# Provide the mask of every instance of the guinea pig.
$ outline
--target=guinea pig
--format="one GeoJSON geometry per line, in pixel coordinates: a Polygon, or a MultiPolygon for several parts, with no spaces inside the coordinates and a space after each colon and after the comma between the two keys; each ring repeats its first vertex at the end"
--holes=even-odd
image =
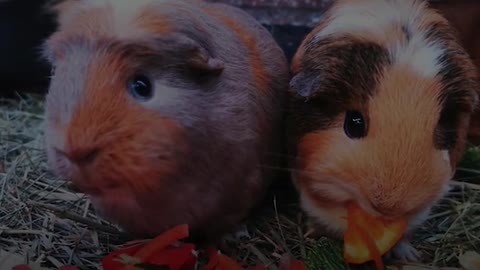
{"type": "Polygon", "coordinates": [[[305,38],[295,54],[291,67],[292,76],[288,93],[287,131],[291,175],[299,194],[302,208],[313,222],[318,233],[341,239],[346,233],[349,205],[356,204],[364,213],[389,221],[405,220],[405,228],[399,238],[382,258],[397,259],[404,261],[419,261],[419,252],[412,246],[410,238],[418,227],[424,223],[431,210],[449,191],[449,184],[469,138],[478,138],[478,128],[470,120],[477,107],[479,85],[475,67],[458,40],[457,34],[448,21],[424,1],[406,0],[338,0],[326,11],[319,22],[305,38]]]}
{"type": "Polygon", "coordinates": [[[265,28],[244,11],[232,6],[199,1],[153,0],[82,0],[63,2],[55,7],[58,23],[56,31],[44,41],[43,55],[52,64],[52,74],[45,105],[46,125],[45,134],[49,166],[54,173],[72,183],[76,188],[89,196],[101,215],[132,235],[151,238],[178,224],[188,224],[191,237],[210,240],[235,231],[265,193],[276,172],[273,168],[279,161],[277,147],[282,148],[283,114],[289,78],[289,66],[284,53],[265,28]]]}

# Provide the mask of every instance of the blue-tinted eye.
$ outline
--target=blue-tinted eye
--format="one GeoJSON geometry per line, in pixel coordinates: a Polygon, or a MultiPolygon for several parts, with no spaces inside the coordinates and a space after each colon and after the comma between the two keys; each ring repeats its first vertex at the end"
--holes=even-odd
{"type": "Polygon", "coordinates": [[[363,116],[360,112],[356,111],[347,111],[345,118],[344,129],[345,133],[349,138],[354,139],[362,138],[362,137],[366,136],[366,125],[365,120],[363,116]]]}
{"type": "Polygon", "coordinates": [[[146,100],[150,99],[153,95],[153,88],[152,84],[150,80],[147,76],[143,75],[135,75],[128,83],[128,88],[130,93],[134,98],[142,100],[146,100]]]}

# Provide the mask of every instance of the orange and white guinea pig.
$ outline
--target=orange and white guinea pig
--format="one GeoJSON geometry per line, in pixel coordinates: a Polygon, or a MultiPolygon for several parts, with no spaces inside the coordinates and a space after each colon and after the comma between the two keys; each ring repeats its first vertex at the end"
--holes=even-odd
{"type": "Polygon", "coordinates": [[[209,239],[231,230],[243,220],[265,191],[273,172],[266,168],[274,166],[277,145],[284,146],[280,140],[285,97],[288,89],[289,69],[284,53],[266,29],[247,13],[231,6],[200,1],[154,0],[81,0],[63,2],[54,9],[58,12],[58,29],[45,41],[44,56],[52,63],[53,71],[46,103],[46,138],[49,161],[54,172],[70,181],[81,191],[89,195],[97,208],[104,216],[132,234],[151,237],[179,224],[189,224],[191,235],[209,239]]]}
{"type": "Polygon", "coordinates": [[[302,206],[323,234],[341,238],[347,227],[347,205],[355,203],[368,214],[386,219],[407,219],[408,225],[403,237],[386,255],[390,258],[416,261],[419,254],[411,245],[410,238],[415,228],[424,222],[431,209],[449,191],[448,184],[462,155],[467,139],[477,137],[475,126],[470,126],[470,118],[477,105],[479,85],[474,65],[458,41],[457,35],[446,20],[423,1],[407,0],[338,0],[329,8],[320,22],[303,41],[292,61],[287,128],[293,180],[300,193],[302,206]]]}

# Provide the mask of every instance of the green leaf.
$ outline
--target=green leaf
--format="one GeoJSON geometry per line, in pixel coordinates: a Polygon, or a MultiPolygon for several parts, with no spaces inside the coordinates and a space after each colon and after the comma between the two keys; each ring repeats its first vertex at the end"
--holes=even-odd
{"type": "Polygon", "coordinates": [[[342,243],[339,241],[332,240],[325,237],[321,237],[307,255],[305,262],[308,268],[308,269],[331,270],[350,270],[349,266],[345,262],[343,256],[343,252],[342,243]]]}
{"type": "Polygon", "coordinates": [[[480,149],[477,147],[467,147],[465,150],[464,154],[460,163],[460,167],[461,167],[469,169],[480,169],[480,149]]]}

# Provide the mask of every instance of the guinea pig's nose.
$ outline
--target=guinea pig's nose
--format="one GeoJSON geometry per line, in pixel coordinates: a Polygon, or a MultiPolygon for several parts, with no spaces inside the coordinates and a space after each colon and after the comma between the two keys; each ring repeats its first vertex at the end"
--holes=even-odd
{"type": "Polygon", "coordinates": [[[78,165],[88,165],[94,162],[96,158],[97,158],[100,151],[101,150],[97,147],[90,147],[84,146],[86,147],[79,147],[72,149],[69,151],[64,151],[58,150],[56,151],[63,155],[67,158],[72,162],[77,164],[78,165]]]}

